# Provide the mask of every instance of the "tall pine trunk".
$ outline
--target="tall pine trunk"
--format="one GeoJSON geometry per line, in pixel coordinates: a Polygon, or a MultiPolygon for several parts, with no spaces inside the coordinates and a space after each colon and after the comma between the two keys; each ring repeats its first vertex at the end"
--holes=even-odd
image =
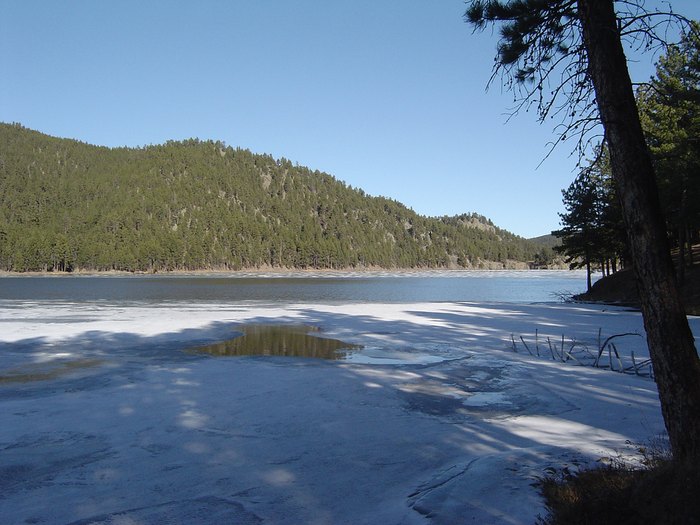
{"type": "Polygon", "coordinates": [[[700,461],[700,362],[677,287],[657,191],[651,159],[644,139],[618,28],[613,0],[577,0],[589,70],[610,153],[613,175],[618,187],[641,303],[648,344],[656,378],[662,411],[675,459],[700,461]]]}
{"type": "Polygon", "coordinates": [[[679,228],[679,234],[678,245],[679,249],[678,264],[678,275],[677,275],[679,284],[683,285],[685,280],[685,276],[686,256],[685,252],[686,246],[686,226],[683,220],[679,228]]]}
{"type": "Polygon", "coordinates": [[[589,256],[587,252],[586,251],[585,261],[586,265],[587,285],[587,293],[591,292],[592,283],[591,270],[591,264],[589,256]]]}

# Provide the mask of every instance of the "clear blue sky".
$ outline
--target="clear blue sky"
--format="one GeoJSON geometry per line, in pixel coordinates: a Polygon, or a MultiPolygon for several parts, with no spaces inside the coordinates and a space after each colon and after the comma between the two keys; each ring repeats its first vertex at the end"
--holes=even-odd
{"type": "MultiPolygon", "coordinates": [[[[476,212],[489,217],[499,226],[529,238],[558,228],[562,189],[573,180],[576,161],[565,144],[538,168],[552,137],[550,128],[537,124],[534,114],[524,114],[505,123],[512,96],[497,86],[484,90],[492,69],[496,38],[490,31],[476,35],[463,20],[463,0],[204,0],[190,1],[0,0],[0,122],[16,122],[45,133],[106,146],[137,146],[193,137],[217,140],[319,169],[371,194],[389,196],[428,216],[476,212]]],[[[675,11],[700,19],[699,0],[672,1],[675,11]]],[[[634,66],[639,80],[646,80],[653,71],[650,58],[634,66]]]]}

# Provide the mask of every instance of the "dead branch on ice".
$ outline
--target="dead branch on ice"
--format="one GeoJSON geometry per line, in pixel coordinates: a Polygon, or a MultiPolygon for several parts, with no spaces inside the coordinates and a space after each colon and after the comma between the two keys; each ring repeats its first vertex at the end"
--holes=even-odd
{"type": "MultiPolygon", "coordinates": [[[[622,373],[628,373],[653,378],[653,371],[650,358],[637,363],[633,350],[631,354],[631,365],[625,366],[622,355],[614,341],[620,338],[628,336],[641,336],[641,334],[634,332],[621,333],[612,335],[602,341],[602,329],[598,329],[596,351],[592,352],[586,344],[578,341],[574,338],[570,338],[567,350],[566,337],[562,333],[560,345],[554,342],[548,335],[546,339],[552,360],[564,363],[572,361],[581,366],[590,366],[598,368],[605,368],[622,373]],[[607,349],[608,361],[607,366],[601,366],[601,358],[607,349]]],[[[533,352],[523,336],[519,336],[520,341],[530,355],[534,357],[541,357],[539,349],[539,330],[536,329],[534,334],[536,354],[533,352]]],[[[518,346],[514,334],[510,333],[513,352],[518,352],[518,346]]]]}

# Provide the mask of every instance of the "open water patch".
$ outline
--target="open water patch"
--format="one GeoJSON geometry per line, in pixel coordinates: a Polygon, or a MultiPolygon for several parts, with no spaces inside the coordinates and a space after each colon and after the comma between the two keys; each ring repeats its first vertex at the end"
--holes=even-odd
{"type": "Polygon", "coordinates": [[[200,353],[204,353],[215,356],[272,356],[310,358],[338,360],[347,358],[350,354],[363,348],[362,345],[353,344],[331,338],[319,337],[320,328],[306,325],[281,325],[251,324],[241,326],[239,335],[229,340],[198,347],[191,350],[200,353]]]}

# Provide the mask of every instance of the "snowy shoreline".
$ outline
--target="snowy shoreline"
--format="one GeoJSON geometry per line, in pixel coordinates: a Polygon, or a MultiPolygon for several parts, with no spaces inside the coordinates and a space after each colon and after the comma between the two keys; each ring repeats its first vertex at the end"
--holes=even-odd
{"type": "Polygon", "coordinates": [[[0,270],[0,277],[57,277],[61,278],[80,277],[196,277],[284,277],[350,277],[357,276],[366,277],[383,276],[430,276],[439,275],[443,276],[473,274],[477,275],[494,274],[500,275],[509,273],[530,275],[540,273],[548,274],[557,273],[585,276],[585,270],[570,270],[564,267],[542,268],[516,267],[452,268],[389,268],[373,267],[334,269],[323,269],[281,268],[272,267],[268,268],[252,268],[236,270],[173,270],[158,272],[109,270],[105,271],[79,270],[72,272],[35,271],[19,272],[0,270]]]}
{"type": "MultiPolygon", "coordinates": [[[[153,306],[7,302],[0,304],[2,365],[0,369],[0,406],[5,416],[0,432],[0,513],[8,523],[159,523],[164,521],[210,523],[532,523],[544,510],[533,482],[550,468],[588,463],[617,455],[634,455],[636,445],[647,443],[664,431],[655,386],[649,379],[513,353],[510,336],[568,337],[593,346],[598,333],[644,332],[639,312],[596,305],[482,303],[223,305],[202,304],[153,306]],[[182,350],[231,337],[241,322],[316,326],[322,335],[365,346],[351,360],[341,361],[287,358],[200,356],[182,350]],[[24,372],[25,380],[7,380],[24,372]]],[[[620,351],[646,355],[643,336],[620,341],[620,351]]],[[[690,318],[694,334],[700,334],[700,318],[690,318]]]]}

